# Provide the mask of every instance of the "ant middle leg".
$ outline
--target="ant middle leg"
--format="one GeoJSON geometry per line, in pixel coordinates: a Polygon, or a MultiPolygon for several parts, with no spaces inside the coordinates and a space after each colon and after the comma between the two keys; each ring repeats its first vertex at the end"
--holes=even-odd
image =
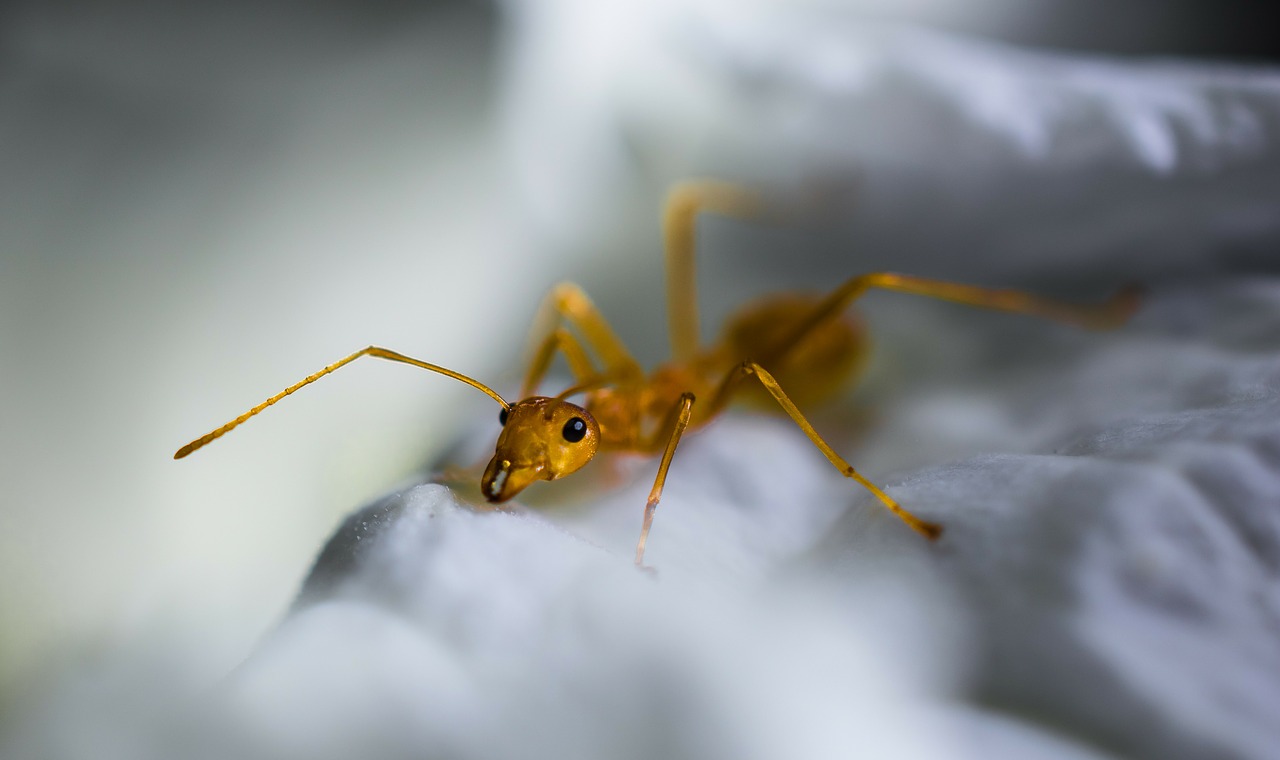
{"type": "Polygon", "coordinates": [[[832,447],[822,438],[787,395],[771,374],[756,362],[744,362],[729,373],[721,383],[711,403],[711,408],[715,410],[723,407],[739,382],[747,376],[754,376],[827,459],[845,476],[853,479],[873,494],[882,504],[914,530],[930,540],[938,539],[943,530],[941,525],[918,518],[901,506],[836,453],[832,447]]]}
{"type": "Polygon", "coordinates": [[[704,211],[742,218],[758,216],[764,205],[756,193],[731,183],[704,179],[684,181],[672,187],[668,194],[663,214],[668,326],[673,359],[678,362],[689,361],[697,354],[700,342],[700,333],[696,286],[695,251],[695,228],[698,215],[704,211]]]}

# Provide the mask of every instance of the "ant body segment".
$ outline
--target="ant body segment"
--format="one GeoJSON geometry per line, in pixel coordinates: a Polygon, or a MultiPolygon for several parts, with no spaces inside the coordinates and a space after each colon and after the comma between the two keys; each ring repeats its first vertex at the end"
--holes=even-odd
{"type": "Polygon", "coordinates": [[[485,500],[503,503],[537,480],[555,480],[577,471],[602,450],[662,456],[646,505],[634,562],[642,567],[646,541],[676,447],[685,431],[709,423],[754,379],[842,474],[858,482],[899,518],[927,539],[937,539],[943,527],[912,515],[836,453],[806,419],[798,407],[832,397],[862,366],[870,348],[863,325],[848,310],[851,303],[870,289],[877,288],[942,299],[971,306],[1028,314],[1098,330],[1122,325],[1138,306],[1137,289],[1125,288],[1098,306],[1066,304],[1015,290],[996,290],[890,273],[873,273],[853,277],[826,295],[786,294],[771,296],[747,305],[729,320],[719,342],[700,346],[694,270],[695,220],[702,211],[749,218],[762,212],[760,200],[747,190],[717,181],[691,181],[675,186],[667,199],[664,215],[668,323],[673,359],[646,374],[580,287],[566,282],[552,289],[533,332],[536,346],[518,401],[509,402],[491,388],[466,375],[376,346],[366,347],[322,369],[175,452],[177,460],[206,445],[288,395],[364,355],[408,364],[448,376],[482,391],[500,404],[502,429],[480,483],[485,500]],[[552,397],[534,395],[557,353],[565,357],[575,385],[552,397]],[[566,400],[581,393],[587,397],[581,406],[566,400]]]}

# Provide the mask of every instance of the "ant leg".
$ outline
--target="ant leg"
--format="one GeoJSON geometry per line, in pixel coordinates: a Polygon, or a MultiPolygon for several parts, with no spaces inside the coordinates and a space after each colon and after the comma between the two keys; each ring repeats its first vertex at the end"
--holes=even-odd
{"type": "Polygon", "coordinates": [[[664,428],[663,433],[656,436],[651,443],[651,448],[656,449],[665,436],[666,440],[656,477],[646,503],[642,529],[636,548],[635,563],[638,567],[643,567],[643,558],[645,547],[655,511],[663,490],[669,467],[682,434],[688,426],[695,397],[693,393],[685,392],[673,408],[668,423],[664,428]]]}
{"type": "Polygon", "coordinates": [[[938,539],[943,529],[941,525],[920,519],[906,510],[874,484],[859,473],[833,450],[816,431],[786,394],[771,374],[755,362],[745,362],[728,374],[722,382],[712,402],[712,408],[720,408],[727,400],[737,382],[747,375],[754,375],[811,441],[842,474],[856,481],[873,494],[881,503],[913,529],[930,540],[938,539]]]}
{"type": "MultiPolygon", "coordinates": [[[[543,324],[542,330],[550,330],[534,352],[522,387],[521,398],[527,398],[535,391],[548,370],[557,351],[563,354],[576,383],[556,396],[561,399],[622,381],[633,380],[643,376],[642,370],[607,324],[581,289],[569,283],[564,283],[553,290],[542,310],[543,314],[534,322],[543,324]],[[596,350],[616,363],[604,371],[597,370],[586,348],[578,337],[558,323],[567,318],[586,333],[596,335],[596,350]]],[[[541,331],[535,327],[534,334],[541,331]]]]}
{"type": "Polygon", "coordinates": [[[556,327],[542,342],[534,353],[520,393],[522,399],[530,397],[537,388],[549,368],[556,352],[563,353],[576,382],[581,384],[589,379],[598,376],[596,370],[585,350],[575,336],[562,327],[556,327]]]}
{"type": "Polygon", "coordinates": [[[751,217],[759,214],[763,204],[755,193],[730,183],[707,180],[692,180],[675,185],[668,194],[663,216],[668,319],[669,332],[673,359],[678,362],[687,362],[697,354],[700,341],[699,319],[697,306],[695,257],[695,224],[698,214],[704,210],[737,217],[751,217]]]}
{"type": "MultiPolygon", "coordinates": [[[[641,380],[644,375],[643,370],[580,286],[566,282],[555,286],[547,296],[534,322],[533,335],[554,335],[566,321],[580,333],[586,345],[574,341],[581,358],[585,359],[585,348],[590,348],[605,366],[603,374],[623,380],[641,380]]],[[[543,338],[526,382],[541,380],[534,372],[543,360],[541,354],[546,351],[545,363],[549,364],[551,354],[555,349],[546,347],[544,342],[555,338],[543,338]]],[[[566,357],[571,363],[577,361],[571,353],[575,348],[566,348],[566,357]]],[[[579,369],[586,369],[589,361],[580,362],[579,369]]],[[[560,347],[565,348],[569,343],[560,340],[560,347]]],[[[592,368],[586,374],[596,375],[592,368]]],[[[541,367],[540,372],[545,372],[546,367],[541,367]]]]}
{"type": "Polygon", "coordinates": [[[467,376],[440,366],[421,361],[387,349],[375,346],[368,346],[328,366],[280,392],[231,421],[180,448],[174,455],[174,459],[181,459],[208,444],[287,396],[363,356],[371,356],[407,364],[442,374],[470,385],[485,393],[506,408],[510,405],[497,393],[483,384],[467,376]]]}
{"type": "Polygon", "coordinates": [[[1139,306],[1141,291],[1136,285],[1122,288],[1101,304],[1074,304],[1041,297],[1021,291],[984,288],[893,273],[882,272],[862,275],[850,279],[823,299],[810,315],[780,341],[774,351],[758,357],[764,363],[770,363],[797,343],[805,334],[842,311],[872,287],[935,298],[971,306],[1031,315],[1091,329],[1109,329],[1123,325],[1139,306]]]}

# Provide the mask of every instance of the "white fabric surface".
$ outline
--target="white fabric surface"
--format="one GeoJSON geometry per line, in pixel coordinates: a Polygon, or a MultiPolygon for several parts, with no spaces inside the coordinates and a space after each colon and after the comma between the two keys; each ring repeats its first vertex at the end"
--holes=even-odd
{"type": "MultiPolygon", "coordinates": [[[[1276,424],[1280,371],[1274,336],[1231,337],[1280,317],[1280,283],[1235,283],[1152,295],[1142,316],[1118,334],[1087,334],[1027,321],[1019,330],[1040,335],[1040,344],[1017,343],[995,374],[976,350],[917,368],[941,377],[904,390],[860,447],[889,457],[932,427],[944,432],[975,407],[994,419],[980,453],[879,477],[901,503],[948,528],[932,546],[905,528],[856,485],[839,477],[786,420],[734,413],[689,439],[679,451],[649,545],[656,578],[630,570],[629,559],[652,466],[634,473],[629,484],[552,515],[567,532],[535,514],[474,514],[457,507],[439,485],[412,488],[354,515],[322,554],[295,613],[246,670],[235,690],[257,708],[263,681],[306,679],[317,663],[297,657],[298,637],[320,648],[345,645],[349,615],[374,631],[416,631],[412,646],[367,652],[379,672],[393,673],[402,657],[443,656],[493,729],[420,715],[415,730],[442,731],[450,747],[484,735],[480,754],[503,754],[509,741],[538,755],[841,756],[853,750],[907,756],[1017,756],[1065,756],[1095,752],[1147,757],[1266,756],[1277,740],[1268,706],[1280,701],[1276,575],[1280,562],[1280,432],[1276,424]],[[930,410],[927,420],[893,413],[915,405],[930,410]],[[679,712],[651,714],[667,698],[680,699],[679,712]],[[547,730],[532,737],[517,716],[547,730]]],[[[924,325],[941,341],[977,346],[985,319],[960,317],[939,306],[924,325]]],[[[368,724],[358,714],[329,724],[342,737],[360,736],[368,724]]],[[[338,698],[340,681],[308,693],[338,698]]],[[[430,670],[409,680],[432,682],[430,670]]]]}
{"type": "MultiPolygon", "coordinates": [[[[1280,279],[1257,270],[1274,269],[1280,91],[1276,74],[1045,56],[894,30],[864,31],[799,15],[740,20],[659,9],[612,16],[634,42],[609,48],[556,34],[555,12],[596,19],[584,4],[547,3],[517,19],[509,96],[514,148],[531,208],[555,232],[593,217],[602,184],[624,178],[652,194],[676,176],[700,171],[763,180],[783,194],[856,184],[858,204],[846,207],[838,192],[823,216],[859,233],[858,267],[1002,281],[1067,278],[1093,292],[1139,277],[1152,293],[1132,325],[1105,335],[905,298],[868,299],[879,352],[865,390],[822,419],[851,461],[909,508],[948,527],[936,545],[909,532],[855,485],[838,477],[787,421],[734,412],[682,445],[650,541],[654,578],[629,565],[651,467],[554,515],[470,513],[439,486],[410,487],[352,515],[322,553],[297,605],[240,669],[188,711],[152,681],[103,676],[108,688],[62,689],[14,741],[17,758],[117,749],[121,755],[572,757],[1270,757],[1280,740],[1273,716],[1280,692],[1280,279]],[[528,102],[555,82],[558,102],[528,102]]],[[[786,265],[851,275],[848,258],[786,265]]]]}

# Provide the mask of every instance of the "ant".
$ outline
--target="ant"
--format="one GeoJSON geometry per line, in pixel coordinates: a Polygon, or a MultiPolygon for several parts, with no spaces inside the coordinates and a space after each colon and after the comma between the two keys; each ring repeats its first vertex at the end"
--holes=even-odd
{"type": "Polygon", "coordinates": [[[677,445],[686,431],[709,423],[753,378],[838,470],[871,492],[886,508],[926,539],[938,539],[943,526],[916,517],[852,467],[818,433],[798,408],[831,397],[862,368],[870,347],[864,325],[848,310],[851,303],[873,288],[931,297],[977,307],[1027,314],[1093,329],[1113,328],[1123,324],[1139,305],[1137,288],[1124,288],[1100,305],[1072,305],[1013,290],[997,290],[884,272],[855,276],[827,294],[779,294],[751,303],[729,319],[718,343],[700,345],[694,264],[696,217],[703,211],[744,218],[762,215],[763,203],[755,193],[725,182],[698,180],[677,184],[669,193],[663,213],[668,322],[673,359],[647,374],[581,288],[568,282],[556,286],[547,297],[534,330],[536,347],[517,402],[509,402],[485,384],[461,373],[376,346],[366,347],[320,370],[176,451],[174,459],[181,459],[240,425],[272,404],[361,357],[370,356],[408,364],[453,378],[485,393],[500,405],[501,431],[479,487],[489,503],[507,502],[536,480],[557,480],[582,468],[599,450],[662,455],[645,510],[634,562],[642,568],[646,542],[677,445]],[[557,353],[565,357],[575,384],[553,397],[534,395],[557,353]],[[585,393],[583,406],[566,400],[585,393]]]}

